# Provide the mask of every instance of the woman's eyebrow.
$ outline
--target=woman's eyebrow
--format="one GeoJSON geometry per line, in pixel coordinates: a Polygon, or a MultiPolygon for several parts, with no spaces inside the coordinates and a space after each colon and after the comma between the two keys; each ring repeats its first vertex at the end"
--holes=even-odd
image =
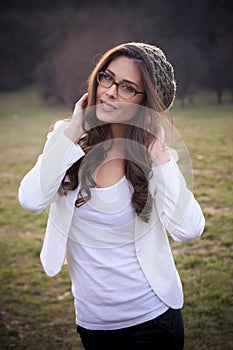
{"type": "MultiPolygon", "coordinates": [[[[123,82],[125,82],[135,85],[138,89],[138,85],[134,82],[126,79],[123,79],[123,82]]],[[[111,70],[107,68],[106,71],[107,71],[112,75],[115,77],[116,77],[115,73],[111,71],[111,70]]]]}

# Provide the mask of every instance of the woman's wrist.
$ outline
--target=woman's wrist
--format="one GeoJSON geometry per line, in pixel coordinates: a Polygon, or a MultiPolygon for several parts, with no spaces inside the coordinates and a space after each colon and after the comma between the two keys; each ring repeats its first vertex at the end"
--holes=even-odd
{"type": "Polygon", "coordinates": [[[84,131],[83,130],[82,126],[78,126],[76,125],[72,122],[70,122],[69,126],[65,129],[64,133],[72,142],[77,143],[81,137],[84,131]]]}

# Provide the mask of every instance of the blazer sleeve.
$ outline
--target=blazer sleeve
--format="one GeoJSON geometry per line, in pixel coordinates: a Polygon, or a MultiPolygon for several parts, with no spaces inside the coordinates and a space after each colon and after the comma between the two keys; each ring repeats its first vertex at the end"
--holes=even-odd
{"type": "Polygon", "coordinates": [[[47,135],[47,139],[42,154],[40,154],[36,163],[32,169],[25,175],[20,184],[18,192],[18,199],[23,208],[34,213],[39,213],[50,205],[54,201],[58,198],[58,191],[66,172],[70,167],[71,165],[84,156],[84,152],[82,151],[81,147],[73,143],[64,133],[64,130],[68,127],[68,122],[59,121],[55,125],[54,130],[47,135]]]}
{"type": "Polygon", "coordinates": [[[187,241],[199,237],[203,232],[205,224],[205,220],[200,206],[192,193],[188,188],[185,180],[173,156],[170,161],[162,165],[152,168],[151,192],[154,198],[157,211],[160,220],[166,229],[175,241],[187,241]]]}

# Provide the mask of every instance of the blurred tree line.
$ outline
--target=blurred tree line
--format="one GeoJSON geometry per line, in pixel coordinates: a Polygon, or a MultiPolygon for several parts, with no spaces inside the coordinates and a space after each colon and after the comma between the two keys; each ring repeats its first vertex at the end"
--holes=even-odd
{"type": "Polygon", "coordinates": [[[230,92],[233,100],[233,73],[232,69],[233,47],[232,35],[233,23],[233,2],[226,0],[196,0],[191,2],[187,0],[119,0],[115,2],[104,0],[87,0],[83,1],[75,0],[41,0],[36,2],[28,0],[5,0],[0,3],[0,91],[17,89],[36,82],[39,86],[44,99],[53,98],[60,102],[71,106],[86,89],[86,81],[90,72],[101,55],[112,46],[127,41],[143,41],[157,45],[164,51],[174,67],[178,88],[178,97],[183,101],[187,100],[200,89],[210,89],[215,91],[219,103],[222,103],[222,96],[225,91],[230,92]]]}

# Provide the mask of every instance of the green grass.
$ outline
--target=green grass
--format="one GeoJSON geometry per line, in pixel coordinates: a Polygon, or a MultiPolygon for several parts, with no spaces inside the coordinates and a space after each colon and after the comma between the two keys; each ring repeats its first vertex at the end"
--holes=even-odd
{"type": "MultiPolygon", "coordinates": [[[[1,152],[0,156],[1,172],[0,195],[0,290],[1,294],[0,305],[0,348],[21,350],[82,349],[80,342],[75,330],[73,301],[70,291],[70,282],[66,265],[61,274],[52,279],[45,276],[40,264],[39,257],[47,216],[46,211],[37,216],[28,213],[19,206],[17,199],[17,190],[21,178],[32,166],[41,150],[49,127],[55,120],[68,116],[71,111],[59,106],[47,105],[39,99],[35,88],[29,88],[19,92],[0,94],[0,140],[1,152]]],[[[194,192],[202,207],[206,218],[206,229],[201,239],[181,244],[171,242],[178,268],[184,285],[185,297],[184,315],[186,330],[185,350],[228,350],[232,349],[232,210],[232,155],[233,107],[229,102],[219,107],[211,94],[196,96],[194,105],[182,107],[177,103],[172,110],[176,127],[188,148],[194,169],[194,192]]]]}

